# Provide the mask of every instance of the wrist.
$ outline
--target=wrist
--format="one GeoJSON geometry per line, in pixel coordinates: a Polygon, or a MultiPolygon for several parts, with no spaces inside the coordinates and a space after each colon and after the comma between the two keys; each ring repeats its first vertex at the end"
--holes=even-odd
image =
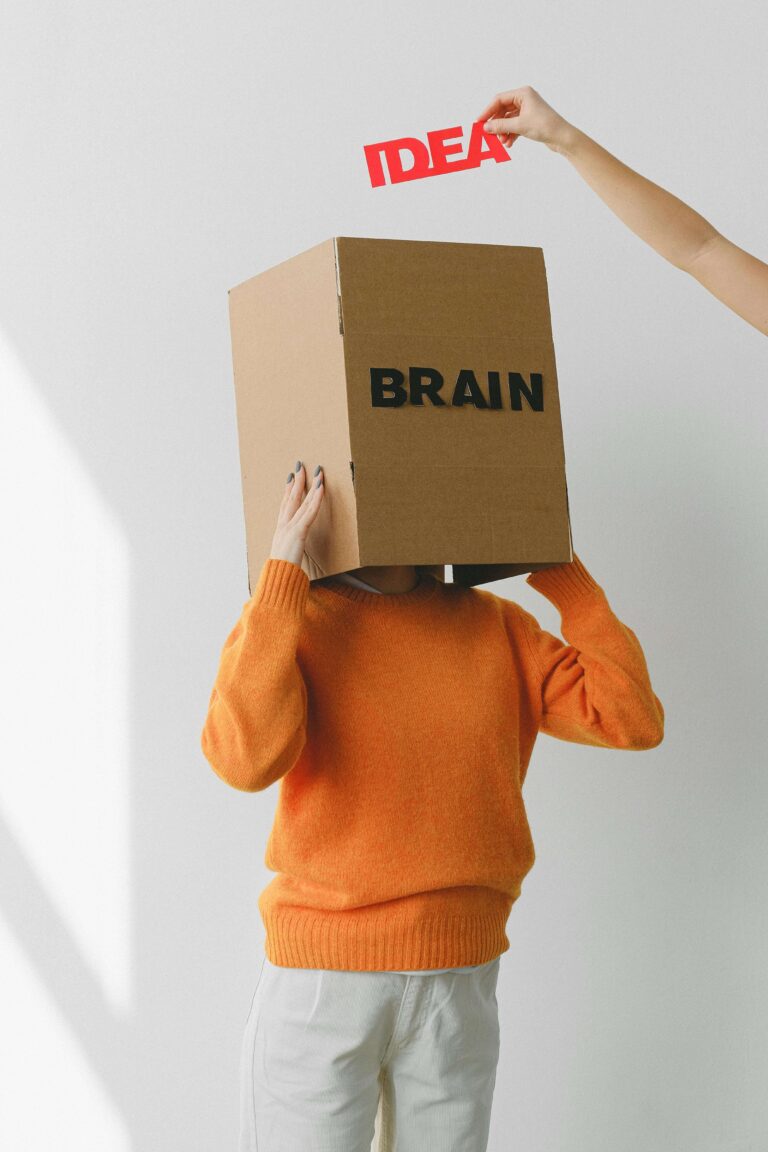
{"type": "Polygon", "coordinates": [[[562,126],[550,146],[554,150],[568,159],[573,159],[582,149],[588,138],[583,132],[567,121],[563,121],[562,126]]]}
{"type": "Polygon", "coordinates": [[[300,567],[301,565],[301,556],[292,555],[290,556],[280,552],[281,551],[272,551],[267,559],[278,560],[294,564],[300,567]]]}

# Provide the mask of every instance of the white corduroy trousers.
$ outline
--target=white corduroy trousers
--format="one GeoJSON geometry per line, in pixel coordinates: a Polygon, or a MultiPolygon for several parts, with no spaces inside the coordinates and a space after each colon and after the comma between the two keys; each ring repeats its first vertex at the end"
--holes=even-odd
{"type": "Polygon", "coordinates": [[[241,1060],[240,1152],[418,1152],[486,1152],[499,1051],[500,1032],[496,994],[500,956],[469,973],[411,974],[303,969],[274,965],[263,955],[244,1032],[241,1060]]]}

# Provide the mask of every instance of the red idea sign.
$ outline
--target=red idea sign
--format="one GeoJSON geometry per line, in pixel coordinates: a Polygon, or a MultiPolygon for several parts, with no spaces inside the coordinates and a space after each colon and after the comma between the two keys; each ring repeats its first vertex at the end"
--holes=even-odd
{"type": "Polygon", "coordinates": [[[497,135],[484,133],[482,120],[473,123],[466,155],[454,160],[447,160],[450,154],[463,152],[464,146],[461,140],[463,131],[461,126],[428,132],[426,144],[417,138],[407,137],[363,146],[372,187],[386,185],[384,161],[391,184],[477,167],[485,160],[492,159],[498,162],[509,161],[510,155],[497,135]],[[403,168],[402,156],[403,152],[411,154],[413,161],[411,167],[403,168]]]}

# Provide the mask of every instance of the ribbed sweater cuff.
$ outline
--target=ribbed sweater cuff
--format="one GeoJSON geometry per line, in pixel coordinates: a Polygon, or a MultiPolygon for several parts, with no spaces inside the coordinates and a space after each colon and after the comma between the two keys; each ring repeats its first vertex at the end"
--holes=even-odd
{"type": "Polygon", "coordinates": [[[586,598],[605,595],[602,587],[595,581],[577,555],[574,552],[572,561],[552,566],[529,574],[526,579],[529,584],[548,599],[559,609],[564,609],[578,603],[586,598]]]}
{"type": "Polygon", "coordinates": [[[298,617],[304,613],[310,582],[309,577],[300,566],[290,561],[268,557],[264,563],[256,586],[251,597],[251,604],[256,605],[273,607],[298,617]]]}

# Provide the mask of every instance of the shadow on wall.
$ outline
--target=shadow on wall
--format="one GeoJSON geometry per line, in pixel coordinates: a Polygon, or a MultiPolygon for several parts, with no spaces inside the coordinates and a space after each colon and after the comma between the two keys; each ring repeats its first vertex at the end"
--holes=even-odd
{"type": "MultiPolygon", "coordinates": [[[[220,785],[201,756],[199,738],[219,650],[247,595],[237,444],[226,306],[234,253],[243,245],[242,192],[228,176],[228,156],[236,156],[230,87],[208,71],[211,42],[222,30],[213,12],[179,23],[176,6],[162,5],[151,14],[84,4],[69,12],[44,1],[17,16],[12,56],[1,73],[9,116],[4,143],[3,275],[0,324],[39,424],[28,421],[16,404],[5,409],[8,440],[24,425],[23,473],[6,486],[19,601],[4,596],[20,703],[3,738],[16,763],[0,785],[0,913],[22,985],[43,1005],[47,1032],[20,1021],[13,1047],[20,1076],[25,1043],[34,1046],[35,1085],[44,1079],[48,1106],[25,1118],[25,1134],[92,1135],[106,1151],[235,1146],[238,1049],[262,938],[256,905],[262,850],[272,813],[262,797],[249,801],[220,785]],[[54,458],[43,449],[54,441],[64,448],[54,458]],[[55,498],[65,480],[71,502],[55,498]],[[100,519],[88,522],[80,497],[100,519]]],[[[6,1097],[5,1127],[30,1106],[22,1087],[6,1097]]],[[[249,25],[238,48],[235,28],[229,28],[242,77],[254,32],[249,25]]]]}

